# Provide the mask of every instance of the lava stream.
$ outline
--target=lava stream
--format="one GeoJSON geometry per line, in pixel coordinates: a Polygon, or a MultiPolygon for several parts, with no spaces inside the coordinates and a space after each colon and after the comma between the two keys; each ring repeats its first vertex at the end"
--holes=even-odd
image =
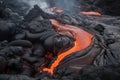
{"type": "Polygon", "coordinates": [[[66,31],[71,32],[74,37],[76,40],[75,39],[75,44],[72,48],[65,52],[62,52],[62,53],[58,55],[57,59],[51,64],[50,68],[44,68],[43,71],[46,71],[50,73],[51,74],[53,74],[54,70],[64,58],[70,54],[71,54],[78,51],[82,50],[86,48],[91,44],[93,35],[81,29],[71,25],[63,24],[53,19],[51,19],[52,24],[58,32],[60,32],[64,31],[62,32],[66,31]]]}
{"type": "Polygon", "coordinates": [[[95,15],[100,16],[102,14],[100,12],[90,11],[87,12],[83,11],[84,12],[80,12],[80,14],[91,15],[95,15]]]}
{"type": "Polygon", "coordinates": [[[56,7],[53,7],[49,9],[51,10],[51,11],[59,13],[63,12],[63,10],[56,7]]]}

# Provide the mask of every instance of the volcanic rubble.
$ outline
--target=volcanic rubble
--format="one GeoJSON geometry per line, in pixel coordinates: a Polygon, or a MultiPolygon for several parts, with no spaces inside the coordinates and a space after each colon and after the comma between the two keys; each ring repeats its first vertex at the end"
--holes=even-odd
{"type": "MultiPolygon", "coordinates": [[[[0,36],[0,80],[119,80],[120,75],[119,71],[120,53],[119,55],[120,49],[120,17],[116,16],[102,15],[98,16],[92,15],[86,15],[82,14],[78,15],[71,15],[63,13],[49,14],[43,11],[40,7],[36,5],[26,14],[22,13],[22,11],[18,11],[21,9],[15,10],[8,6],[0,5],[0,36]],[[53,40],[54,39],[56,35],[60,35],[55,30],[50,20],[50,19],[54,19],[64,24],[72,25],[82,29],[94,35],[93,43],[86,49],[82,51],[78,52],[75,52],[75,53],[68,56],[60,63],[58,67],[55,68],[54,73],[52,75],[47,72],[42,72],[41,70],[46,67],[50,66],[51,63],[55,60],[57,56],[55,53],[59,51],[57,47],[61,47],[61,45],[57,45],[55,52],[53,50],[53,46],[49,47],[50,46],[44,46],[45,44],[45,40],[47,43],[47,39],[52,36],[53,40]],[[86,62],[88,65],[81,68],[78,63],[83,64],[84,64],[84,60],[86,65],[86,62]],[[86,60],[91,60],[91,63],[87,62],[86,60]],[[49,54],[52,54],[52,59],[51,56],[49,58],[49,54]],[[53,52],[55,54],[47,53],[49,52],[53,52]],[[94,57],[92,60],[90,58],[94,57]],[[85,56],[82,55],[87,55],[85,56]],[[78,61],[83,61],[81,62],[78,61]],[[67,66],[72,66],[70,67],[67,66]],[[92,57],[91,56],[92,53],[92,57]]],[[[69,38],[71,39],[71,43],[70,48],[73,46],[74,38],[69,38]]],[[[57,36],[58,38],[61,36],[57,36]]]]}

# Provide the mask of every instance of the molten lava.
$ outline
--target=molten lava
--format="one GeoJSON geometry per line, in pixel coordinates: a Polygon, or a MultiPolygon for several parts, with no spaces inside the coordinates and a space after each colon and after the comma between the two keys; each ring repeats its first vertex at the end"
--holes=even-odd
{"type": "Polygon", "coordinates": [[[64,11],[56,7],[53,7],[49,9],[53,12],[55,12],[60,13],[64,11]]]}
{"type": "Polygon", "coordinates": [[[63,31],[63,35],[65,31],[68,32],[70,32],[76,40],[75,43],[75,44],[72,48],[65,52],[60,53],[55,61],[51,64],[50,68],[44,68],[43,71],[46,71],[50,73],[51,74],[53,74],[54,70],[65,57],[75,52],[80,51],[86,48],[90,45],[92,41],[93,35],[77,27],[71,25],[63,24],[53,19],[51,20],[52,24],[58,32],[62,33],[63,31]]]}
{"type": "Polygon", "coordinates": [[[81,12],[80,13],[80,14],[91,15],[95,15],[100,16],[102,14],[100,12],[96,12],[92,11],[84,12],[85,11],[81,12]]]}

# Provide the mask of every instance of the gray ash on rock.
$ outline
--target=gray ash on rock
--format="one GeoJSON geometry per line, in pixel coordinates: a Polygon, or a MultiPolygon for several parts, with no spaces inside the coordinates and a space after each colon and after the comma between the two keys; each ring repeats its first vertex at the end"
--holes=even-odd
{"type": "Polygon", "coordinates": [[[12,1],[6,0],[0,0],[0,5],[4,6],[6,9],[8,7],[9,8],[13,11],[18,13],[20,15],[25,15],[30,6],[28,4],[18,0],[10,0],[12,1]]]}

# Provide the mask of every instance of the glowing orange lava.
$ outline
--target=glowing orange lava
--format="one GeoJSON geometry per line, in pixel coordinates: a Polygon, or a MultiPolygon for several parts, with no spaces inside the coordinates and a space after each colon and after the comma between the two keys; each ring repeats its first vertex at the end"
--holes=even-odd
{"type": "Polygon", "coordinates": [[[51,10],[51,11],[59,13],[63,12],[64,11],[56,7],[53,7],[49,9],[51,10]]]}
{"type": "Polygon", "coordinates": [[[84,12],[80,12],[80,14],[91,15],[95,15],[100,16],[102,14],[100,12],[88,11],[89,12],[82,11],[84,12]]]}
{"type": "Polygon", "coordinates": [[[81,29],[71,25],[63,24],[53,19],[51,21],[53,25],[57,31],[63,33],[61,32],[67,31],[71,33],[72,33],[72,34],[76,40],[75,43],[74,47],[73,47],[67,51],[66,52],[62,52],[62,53],[58,55],[57,59],[51,64],[50,68],[44,68],[43,71],[46,71],[50,73],[51,74],[53,74],[54,70],[54,68],[56,68],[63,59],[70,54],[74,53],[74,52],[82,50],[86,48],[91,44],[93,35],[81,29]]]}

